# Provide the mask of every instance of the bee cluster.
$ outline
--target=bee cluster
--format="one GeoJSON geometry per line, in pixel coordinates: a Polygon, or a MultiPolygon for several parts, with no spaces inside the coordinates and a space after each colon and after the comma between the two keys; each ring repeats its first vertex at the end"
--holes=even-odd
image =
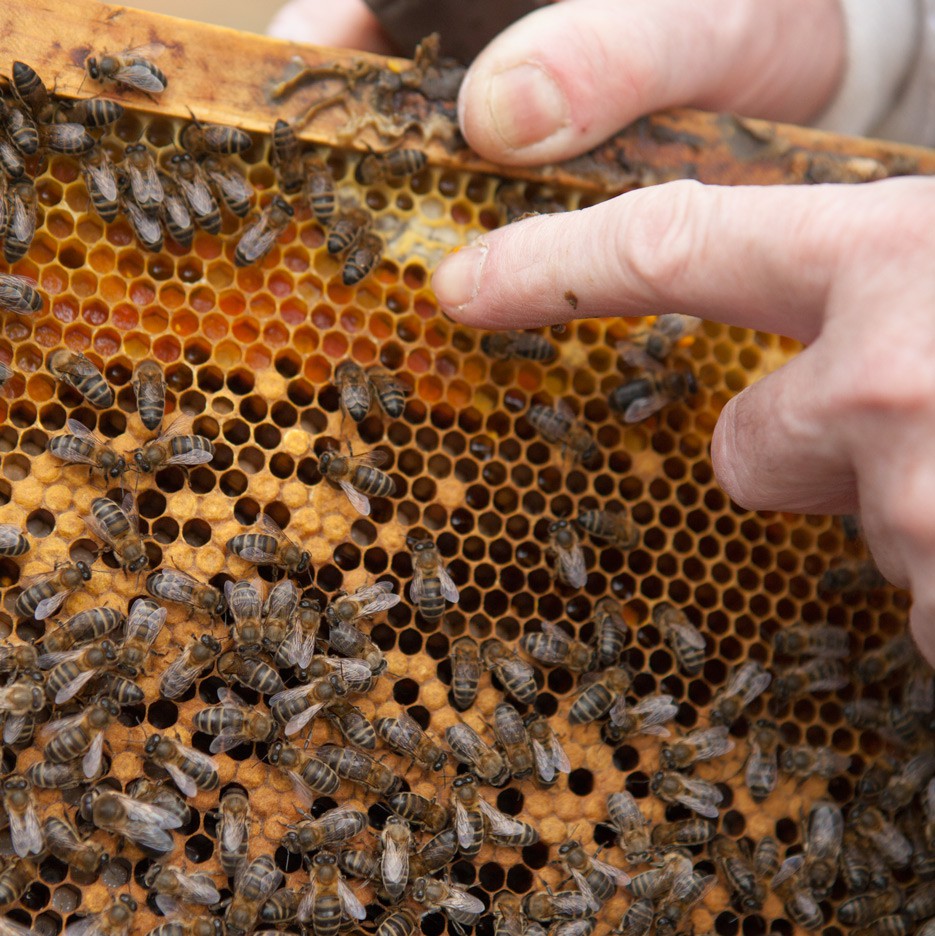
{"type": "MultiPolygon", "coordinates": [[[[91,171],[49,143],[63,136],[15,67],[5,108],[35,122],[48,155],[31,164],[46,215],[33,248],[0,283],[9,317],[0,344],[11,365],[0,430],[0,555],[3,746],[0,931],[218,936],[281,930],[331,936],[349,926],[388,936],[471,929],[511,936],[818,931],[929,932],[935,912],[934,680],[903,632],[904,606],[831,519],[754,517],[728,504],[712,480],[705,447],[719,405],[784,349],[777,340],[666,315],[642,330],[620,322],[575,322],[563,334],[477,333],[445,323],[425,285],[424,264],[369,263],[382,217],[445,208],[450,230],[497,224],[497,207],[523,214],[489,179],[437,172],[411,149],[353,159],[306,152],[284,120],[273,128],[267,165],[235,129],[115,117],[114,131],[127,145],[118,196],[142,246],[132,207],[165,225],[176,244],[148,267],[129,238],[90,236],[103,220],[91,171]],[[225,256],[185,192],[183,174],[235,169],[241,158],[245,184],[281,191],[225,256]],[[162,212],[132,190],[131,169],[182,195],[197,231],[186,245],[162,212]],[[128,324],[112,272],[129,279],[141,315],[128,324]],[[70,219],[75,236],[59,251],[56,232],[70,219]],[[167,148],[145,165],[144,137],[167,148]],[[87,236],[87,263],[64,261],[87,236]]],[[[89,73],[156,95],[168,79],[140,50],[89,63],[89,73]]],[[[67,106],[41,90],[69,118],[114,102],[67,106]]],[[[211,176],[202,189],[222,201],[223,186],[211,176]]],[[[5,118],[10,141],[21,118],[5,118]]]]}

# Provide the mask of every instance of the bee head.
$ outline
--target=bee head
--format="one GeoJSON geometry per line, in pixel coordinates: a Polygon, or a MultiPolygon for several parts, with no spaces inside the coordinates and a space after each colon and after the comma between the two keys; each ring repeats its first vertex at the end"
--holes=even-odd
{"type": "Polygon", "coordinates": [[[310,562],[310,555],[308,551],[303,551],[297,565],[296,570],[299,574],[305,571],[309,568],[310,562]]]}
{"type": "Polygon", "coordinates": [[[113,478],[119,478],[127,469],[127,464],[125,459],[121,456],[119,456],[108,472],[109,476],[113,478]]]}
{"type": "Polygon", "coordinates": [[[92,56],[86,60],[86,65],[89,76],[94,80],[98,80],[100,77],[100,67],[97,58],[92,56]]]}
{"type": "Polygon", "coordinates": [[[138,470],[144,473],[149,473],[153,470],[151,466],[145,458],[142,451],[138,451],[133,455],[138,470]]]}
{"type": "Polygon", "coordinates": [[[91,571],[89,565],[83,561],[76,562],[76,567],[83,581],[90,581],[91,577],[91,571]]]}
{"type": "Polygon", "coordinates": [[[162,735],[155,733],[147,738],[144,749],[145,753],[152,754],[162,742],[162,735]]]}
{"type": "Polygon", "coordinates": [[[319,458],[319,469],[323,474],[327,472],[329,466],[335,457],[335,453],[328,451],[324,451],[319,458]]]}

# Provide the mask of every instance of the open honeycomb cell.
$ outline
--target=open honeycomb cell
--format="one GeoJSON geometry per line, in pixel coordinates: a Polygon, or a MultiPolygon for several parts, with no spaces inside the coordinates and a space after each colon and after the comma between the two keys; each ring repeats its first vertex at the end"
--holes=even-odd
{"type": "MultiPolygon", "coordinates": [[[[708,725],[714,696],[746,659],[778,671],[795,661],[774,662],[773,635],[796,623],[845,627],[853,634],[851,660],[894,640],[904,629],[908,598],[887,588],[829,598],[818,585],[833,559],[862,555],[834,518],[749,513],[731,503],[715,482],[707,451],[717,414],[728,398],[785,361],[796,349],[783,339],[709,323],[675,355],[698,374],[699,392],[635,426],[617,420],[607,398],[624,377],[615,346],[637,327],[631,320],[583,320],[546,336],[558,351],[550,363],[490,359],[481,348],[481,335],[440,315],[428,275],[447,250],[502,223],[497,177],[430,165],[406,181],[361,186],[353,179],[358,153],[323,150],[341,201],[365,204],[387,246],[382,261],[358,286],[345,287],[321,226],[302,203],[265,261],[240,269],[232,261],[240,221],[226,211],[220,236],[198,231],[189,251],[168,240],[159,254],[144,253],[125,219],[105,223],[93,212],[75,160],[54,155],[36,182],[43,219],[30,251],[11,271],[34,277],[50,301],[37,317],[2,316],[0,358],[16,371],[0,397],[0,520],[26,531],[33,549],[20,559],[0,558],[0,629],[14,642],[40,639],[43,624],[19,619],[13,607],[26,579],[63,561],[92,560],[99,546],[84,524],[93,498],[122,492],[45,452],[50,439],[76,418],[124,453],[151,437],[139,419],[131,383],[134,365],[150,357],[163,367],[168,388],[166,421],[184,415],[214,446],[214,459],[187,472],[175,465],[132,480],[151,567],[175,566],[214,586],[256,576],[265,590],[278,576],[227,554],[225,544],[266,514],[310,552],[311,570],[296,583],[322,604],[379,578],[405,597],[372,626],[371,637],[387,659],[389,673],[353,701],[370,720],[405,711],[437,737],[464,720],[485,736],[505,686],[484,673],[474,707],[462,715],[452,707],[450,649],[457,638],[498,639],[511,648],[549,622],[585,643],[594,637],[595,604],[608,595],[624,604],[628,631],[620,658],[634,671],[630,701],[663,692],[677,704],[673,734],[708,725]],[[596,508],[627,509],[639,531],[639,544],[627,551],[584,537],[586,588],[556,584],[548,547],[550,522],[596,508]],[[356,448],[383,451],[396,496],[374,499],[370,516],[360,516],[318,470],[318,457],[350,435],[356,448]],[[412,390],[400,419],[385,418],[376,407],[354,428],[342,414],[334,368],[349,357],[364,367],[378,363],[401,377],[412,390]],[[438,621],[425,620],[408,598],[413,569],[406,538],[432,536],[461,596],[438,621]],[[597,440],[598,454],[587,465],[573,463],[536,431],[526,415],[531,404],[566,400],[597,440]],[[113,407],[98,411],[46,369],[50,356],[62,348],[87,354],[116,393],[113,407]],[[651,616],[661,601],[684,609],[705,640],[703,666],[687,673],[651,616]]],[[[844,711],[853,699],[897,700],[899,675],[881,683],[799,696],[783,707],[768,693],[753,701],[732,727],[733,752],[695,767],[694,777],[716,784],[722,796],[717,830],[731,840],[777,838],[785,856],[804,849],[803,822],[813,804],[826,798],[851,809],[860,777],[882,755],[908,756],[878,732],[853,728],[844,711]],[[742,780],[752,732],[761,718],[775,718],[783,749],[803,743],[851,756],[849,767],[828,780],[781,775],[774,793],[757,803],[742,780]]],[[[519,850],[485,843],[476,859],[455,861],[449,875],[489,907],[498,892],[528,893],[561,883],[557,848],[570,837],[608,847],[604,859],[623,864],[608,823],[607,794],[628,790],[654,825],[691,815],[650,795],[650,780],[659,768],[660,741],[642,734],[607,743],[598,722],[572,726],[567,715],[587,681],[563,666],[536,665],[537,712],[549,719],[573,767],[550,791],[527,779],[481,793],[501,811],[534,824],[542,840],[519,850]]],[[[194,632],[226,639],[227,627],[173,605],[138,683],[146,696],[106,730],[106,784],[119,791],[143,774],[162,777],[143,757],[142,740],[156,730],[206,751],[211,737],[193,730],[193,714],[216,699],[225,682],[211,669],[178,701],[159,698],[159,677],[194,632]]],[[[113,835],[92,834],[116,856],[101,874],[84,875],[47,856],[9,917],[50,936],[124,892],[141,904],[132,932],[146,932],[161,921],[141,882],[153,860],[131,843],[116,854],[113,835]]],[[[237,783],[251,792],[251,857],[271,853],[292,887],[308,881],[300,860],[280,846],[284,824],[297,820],[299,804],[286,777],[266,762],[267,746],[258,742],[216,756],[220,790],[237,783]]],[[[721,878],[690,919],[696,932],[786,934],[799,931],[774,893],[756,913],[737,911],[721,878]]],[[[231,889],[219,866],[214,791],[198,793],[168,861],[211,876],[225,897],[231,889]]],[[[68,615],[105,603],[125,609],[145,588],[107,557],[96,562],[90,583],[67,600],[68,615]]],[[[130,110],[105,139],[117,160],[124,145],[145,139],[163,161],[173,154],[181,122],[130,110]]],[[[433,775],[381,747],[377,753],[413,790],[446,803],[455,765],[433,775]]],[[[257,134],[241,165],[264,203],[276,187],[267,137],[257,134]]],[[[335,796],[316,799],[314,815],[339,802],[369,811],[371,837],[383,829],[389,810],[344,780],[335,796]]],[[[38,790],[39,815],[75,815],[78,791],[38,790]]],[[[23,771],[42,757],[41,743],[3,747],[3,772],[23,771]]],[[[617,926],[631,899],[622,889],[597,914],[600,936],[617,926]]],[[[825,934],[847,930],[834,915],[848,893],[838,884],[822,904],[825,934]]],[[[896,873],[900,891],[934,885],[915,867],[896,873]]],[[[340,739],[330,722],[314,720],[311,746],[340,739]]],[[[568,209],[595,198],[569,189],[546,194],[568,209]]],[[[383,909],[371,888],[360,887],[371,923],[383,909]]],[[[426,936],[442,932],[445,918],[433,913],[420,922],[426,936]]],[[[716,867],[701,845],[692,849],[696,870],[716,867]]],[[[246,688],[246,701],[265,711],[261,697],[246,688]]],[[[13,854],[5,833],[0,852],[13,854]]]]}

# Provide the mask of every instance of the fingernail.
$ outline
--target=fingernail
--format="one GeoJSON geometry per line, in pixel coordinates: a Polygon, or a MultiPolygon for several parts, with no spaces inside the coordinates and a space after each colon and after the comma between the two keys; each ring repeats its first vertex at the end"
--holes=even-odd
{"type": "Polygon", "coordinates": [[[487,253],[487,246],[479,245],[460,249],[443,260],[432,276],[432,288],[441,306],[448,312],[457,311],[474,299],[478,294],[482,269],[487,253]]]}
{"type": "Polygon", "coordinates": [[[506,146],[512,149],[522,149],[547,139],[569,122],[569,106],[562,90],[549,73],[538,65],[523,63],[496,74],[489,79],[486,97],[488,111],[492,126],[506,146]]]}

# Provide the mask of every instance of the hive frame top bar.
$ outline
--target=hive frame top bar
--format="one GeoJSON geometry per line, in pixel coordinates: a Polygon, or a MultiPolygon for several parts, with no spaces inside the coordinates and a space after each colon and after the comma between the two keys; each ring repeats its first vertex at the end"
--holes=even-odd
{"type": "MultiPolygon", "coordinates": [[[[90,0],[47,0],[18,7],[0,29],[0,61],[24,60],[55,85],[55,92],[65,97],[90,97],[103,93],[143,112],[185,118],[193,112],[203,121],[237,125],[251,132],[268,132],[277,118],[292,120],[317,99],[340,90],[342,82],[324,80],[307,85],[282,102],[272,100],[272,88],[303,66],[363,64],[367,69],[397,74],[411,66],[411,62],[354,51],[308,46],[90,0]],[[83,66],[87,57],[155,43],[166,46],[157,63],[169,78],[169,86],[156,102],[137,92],[125,92],[90,81],[83,66]]],[[[449,139],[425,138],[412,128],[395,140],[380,134],[364,118],[374,112],[372,82],[318,113],[299,133],[307,141],[361,150],[386,148],[397,145],[421,146],[433,164],[567,186],[590,192],[611,194],[651,183],[691,177],[713,184],[772,184],[807,181],[864,181],[845,177],[838,179],[833,164],[819,179],[809,178],[807,154],[842,155],[878,161],[885,168],[876,175],[935,173],[935,151],[886,142],[838,136],[802,128],[683,109],[670,111],[642,119],[590,153],[560,165],[532,168],[498,166],[482,159],[465,146],[448,115],[449,139]]]]}

